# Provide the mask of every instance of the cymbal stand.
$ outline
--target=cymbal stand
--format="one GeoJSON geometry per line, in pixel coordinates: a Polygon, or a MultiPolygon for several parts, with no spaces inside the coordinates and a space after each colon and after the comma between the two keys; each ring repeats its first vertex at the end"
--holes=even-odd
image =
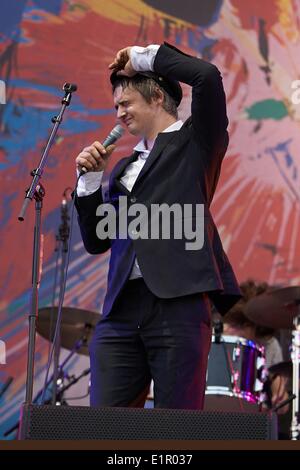
{"type": "Polygon", "coordinates": [[[293,319],[294,326],[295,328],[292,333],[293,336],[292,341],[292,351],[291,356],[293,367],[293,395],[295,395],[295,399],[293,401],[292,413],[291,432],[291,440],[298,440],[300,435],[299,412],[299,371],[300,349],[300,301],[297,301],[297,307],[299,311],[298,315],[293,319]]]}
{"type": "MultiPolygon", "coordinates": [[[[56,392],[54,403],[55,405],[58,400],[58,396],[59,398],[62,394],[62,390],[60,389],[58,390],[57,384],[57,380],[58,378],[62,378],[65,376],[64,373],[64,368],[69,361],[77,351],[81,349],[81,347],[86,345],[87,341],[87,339],[85,335],[83,335],[75,344],[73,348],[61,364],[58,364],[57,369],[57,373],[53,372],[53,374],[50,378],[47,383],[47,387],[52,381],[54,387],[54,377],[56,377],[55,388],[55,394],[56,392]]],[[[39,404],[46,404],[50,402],[51,401],[53,405],[53,389],[52,391],[52,398],[48,400],[44,400],[39,404]]],[[[35,400],[36,402],[43,393],[43,390],[41,390],[35,400]]]]}
{"type": "MultiPolygon", "coordinates": [[[[59,401],[63,401],[62,400],[63,393],[75,384],[82,378],[90,373],[90,368],[87,368],[89,369],[85,369],[79,376],[71,376],[68,384],[64,385],[61,386],[58,391],[58,397],[59,401]]],[[[68,401],[68,398],[67,399],[68,401]]]]}

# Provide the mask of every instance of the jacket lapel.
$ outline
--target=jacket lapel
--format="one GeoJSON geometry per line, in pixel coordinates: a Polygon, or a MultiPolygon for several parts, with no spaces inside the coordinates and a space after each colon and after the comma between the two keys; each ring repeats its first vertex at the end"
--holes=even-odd
{"type": "Polygon", "coordinates": [[[126,157],[120,160],[115,167],[112,172],[110,182],[111,189],[112,191],[114,187],[119,191],[126,194],[127,195],[131,194],[130,193],[125,186],[121,183],[120,178],[123,172],[127,166],[138,158],[139,152],[135,151],[130,157],[126,157]]]}
{"type": "Polygon", "coordinates": [[[149,170],[159,157],[165,148],[170,142],[179,133],[175,132],[163,133],[158,134],[154,145],[142,169],[137,178],[133,187],[134,189],[137,186],[149,170]]]}
{"type": "MultiPolygon", "coordinates": [[[[159,133],[155,141],[155,143],[146,161],[133,186],[132,191],[138,186],[150,169],[160,156],[163,151],[169,143],[173,140],[178,138],[182,138],[187,132],[184,125],[180,131],[175,132],[171,132],[159,133]]],[[[114,186],[120,191],[128,195],[131,194],[126,188],[120,181],[121,176],[127,166],[138,158],[139,152],[135,151],[131,156],[123,159],[119,162],[113,171],[111,178],[112,187],[114,186]]]]}
{"type": "Polygon", "coordinates": [[[112,179],[116,180],[117,178],[118,180],[126,167],[128,165],[134,161],[138,158],[139,152],[135,151],[134,151],[132,155],[124,158],[119,161],[116,166],[113,170],[112,175],[112,179]]]}

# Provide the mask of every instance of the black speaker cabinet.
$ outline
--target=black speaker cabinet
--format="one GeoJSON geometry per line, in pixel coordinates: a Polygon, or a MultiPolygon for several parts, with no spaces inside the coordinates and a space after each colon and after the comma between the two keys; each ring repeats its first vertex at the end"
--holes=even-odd
{"type": "Polygon", "coordinates": [[[277,439],[277,416],[270,413],[259,413],[185,410],[165,409],[115,408],[103,408],[39,405],[23,405],[22,410],[19,438],[29,440],[153,440],[245,440],[272,440],[277,439]]]}

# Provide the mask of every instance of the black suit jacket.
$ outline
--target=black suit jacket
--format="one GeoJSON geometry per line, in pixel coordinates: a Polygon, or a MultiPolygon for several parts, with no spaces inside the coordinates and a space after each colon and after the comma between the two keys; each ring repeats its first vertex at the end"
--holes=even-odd
{"type": "MultiPolygon", "coordinates": [[[[240,290],[231,266],[225,253],[209,209],[219,178],[221,163],[226,151],[228,143],[226,107],[221,75],[215,66],[205,61],[187,55],[166,43],[159,48],[154,63],[154,71],[160,74],[171,77],[192,86],[192,96],[191,115],[180,130],[159,134],[142,170],[130,192],[120,183],[120,178],[128,164],[136,158],[137,154],[120,160],[111,173],[108,191],[103,197],[101,188],[91,196],[76,198],[76,204],[83,241],[88,252],[94,254],[102,253],[111,248],[111,254],[108,278],[108,287],[103,309],[103,315],[107,315],[129,276],[136,255],[145,284],[157,296],[163,298],[172,298],[202,292],[207,292],[219,312],[224,313],[240,298],[240,290]],[[186,250],[186,238],[169,240],[143,239],[133,240],[129,237],[125,239],[99,240],[96,234],[96,228],[99,218],[95,216],[97,207],[104,202],[111,202],[118,209],[118,199],[120,195],[127,197],[128,208],[131,204],[142,203],[150,209],[151,204],[183,204],[204,204],[204,246],[198,250],[186,250]]],[[[149,219],[149,234],[151,222],[149,219]]]]}

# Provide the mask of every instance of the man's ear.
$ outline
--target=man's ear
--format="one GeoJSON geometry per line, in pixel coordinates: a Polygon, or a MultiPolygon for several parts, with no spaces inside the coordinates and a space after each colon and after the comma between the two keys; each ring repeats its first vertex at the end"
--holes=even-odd
{"type": "Polygon", "coordinates": [[[155,103],[163,105],[164,99],[165,99],[163,91],[158,87],[155,90],[152,98],[155,103]]]}

